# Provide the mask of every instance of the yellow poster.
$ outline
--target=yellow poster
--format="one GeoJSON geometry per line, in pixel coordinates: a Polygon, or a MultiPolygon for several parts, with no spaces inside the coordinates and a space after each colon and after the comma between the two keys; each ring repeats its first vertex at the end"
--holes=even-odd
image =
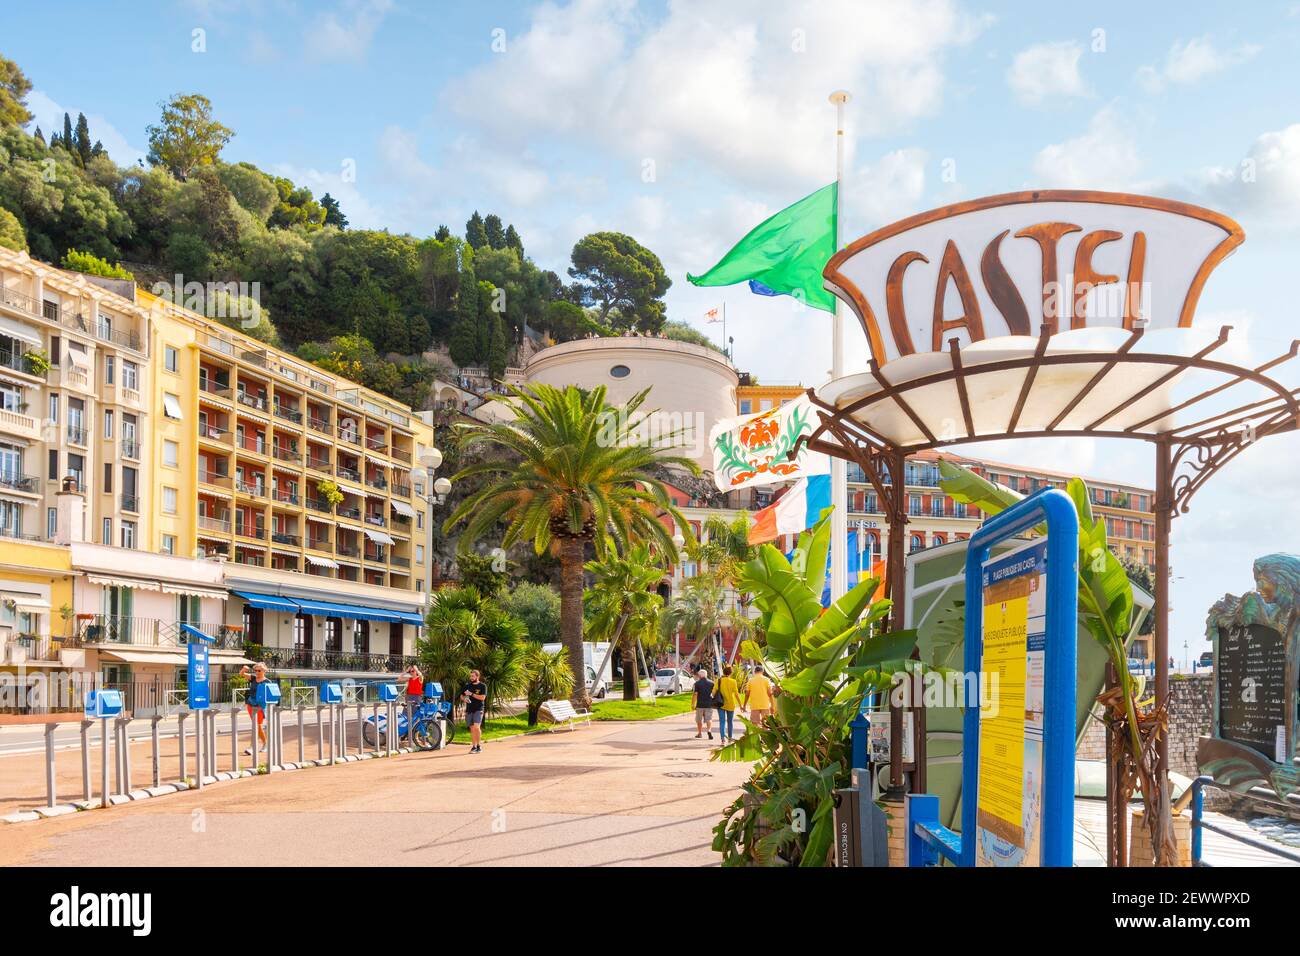
{"type": "Polygon", "coordinates": [[[1026,675],[1030,576],[1018,575],[989,585],[984,592],[982,673],[989,694],[981,714],[977,824],[1016,847],[1025,847],[1023,804],[1024,790],[1026,675]]]}

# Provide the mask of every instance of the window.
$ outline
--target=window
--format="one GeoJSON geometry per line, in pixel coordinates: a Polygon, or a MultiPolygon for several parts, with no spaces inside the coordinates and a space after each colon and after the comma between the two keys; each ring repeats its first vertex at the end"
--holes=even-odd
{"type": "Polygon", "coordinates": [[[162,498],[162,509],[165,514],[176,514],[178,499],[177,489],[173,487],[164,487],[162,498]]]}
{"type": "Polygon", "coordinates": [[[610,375],[615,378],[624,378],[630,375],[630,367],[620,364],[613,366],[610,370],[610,375]]]}
{"type": "Polygon", "coordinates": [[[59,452],[55,449],[48,450],[48,480],[55,481],[59,479],[59,452]]]}
{"type": "Polygon", "coordinates": [[[337,653],[341,652],[342,642],[342,618],[334,617],[326,619],[325,651],[329,653],[337,653]]]}
{"type": "Polygon", "coordinates": [[[165,346],[164,355],[164,364],[167,371],[174,373],[178,372],[178,353],[177,349],[171,346],[165,346]]]}
{"type": "Polygon", "coordinates": [[[749,399],[741,399],[739,403],[739,413],[743,415],[752,413],[752,401],[749,399]]]}
{"type": "Polygon", "coordinates": [[[311,640],[312,618],[309,614],[299,613],[294,617],[293,631],[295,652],[300,662],[305,661],[306,655],[311,651],[311,640]]]}
{"type": "Polygon", "coordinates": [[[170,393],[164,393],[163,397],[164,413],[166,417],[180,421],[183,417],[180,404],[178,397],[170,393]]]}
{"type": "Polygon", "coordinates": [[[111,495],[113,488],[113,475],[114,467],[111,462],[106,462],[103,467],[103,487],[102,491],[111,495]]]}
{"type": "Polygon", "coordinates": [[[136,546],[136,534],[137,526],[134,521],[123,521],[121,525],[121,547],[133,550],[136,546]]]}
{"type": "Polygon", "coordinates": [[[110,409],[105,409],[103,419],[103,438],[112,440],[114,432],[114,412],[110,409]]]}
{"type": "Polygon", "coordinates": [[[56,394],[50,394],[48,404],[48,417],[52,423],[58,423],[59,419],[59,396],[56,394]]]}
{"type": "Polygon", "coordinates": [[[11,537],[20,537],[23,531],[22,505],[5,499],[0,499],[0,535],[11,537]]]}
{"type": "Polygon", "coordinates": [[[104,380],[106,385],[113,385],[115,378],[115,357],[107,354],[104,358],[104,380]]]}
{"type": "Polygon", "coordinates": [[[415,559],[417,564],[424,564],[424,545],[416,545],[415,550],[415,559]]]}
{"type": "Polygon", "coordinates": [[[176,540],[175,536],[164,534],[161,540],[161,547],[162,553],[170,555],[175,554],[175,546],[176,540]]]}
{"type": "Polygon", "coordinates": [[[198,596],[181,594],[177,596],[177,621],[193,625],[199,623],[201,615],[201,600],[198,596]]]}
{"type": "Polygon", "coordinates": [[[164,465],[170,467],[178,467],[178,443],[171,440],[164,440],[162,457],[164,465]]]}
{"type": "Polygon", "coordinates": [[[139,384],[139,380],[138,367],[135,363],[123,360],[122,365],[122,384],[125,389],[138,390],[139,384]]]}
{"type": "Polygon", "coordinates": [[[57,509],[50,506],[47,510],[47,538],[54,539],[57,534],[57,509]]]}
{"type": "Polygon", "coordinates": [[[105,545],[112,545],[112,519],[105,516],[102,520],[101,539],[101,543],[105,545]]]}
{"type": "Polygon", "coordinates": [[[365,654],[368,650],[368,636],[369,622],[362,620],[354,620],[352,634],[352,647],[353,653],[360,654],[365,654]]]}
{"type": "Polygon", "coordinates": [[[50,360],[52,366],[60,366],[61,348],[61,340],[59,336],[51,336],[50,341],[50,360]]]}

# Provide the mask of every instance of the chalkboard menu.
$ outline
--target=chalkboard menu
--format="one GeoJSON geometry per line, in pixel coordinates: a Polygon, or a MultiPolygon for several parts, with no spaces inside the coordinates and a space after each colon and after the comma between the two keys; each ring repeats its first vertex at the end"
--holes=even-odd
{"type": "Polygon", "coordinates": [[[1219,628],[1218,654],[1216,663],[1219,709],[1219,736],[1254,749],[1271,760],[1275,754],[1277,727],[1285,723],[1288,693],[1285,680],[1286,650],[1284,637],[1271,627],[1253,624],[1219,628]]]}

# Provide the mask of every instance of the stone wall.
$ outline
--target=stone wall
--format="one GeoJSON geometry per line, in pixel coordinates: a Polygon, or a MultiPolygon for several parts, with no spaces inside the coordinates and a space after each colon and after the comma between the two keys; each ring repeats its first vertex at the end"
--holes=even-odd
{"type": "MultiPolygon", "coordinates": [[[[1171,675],[1170,726],[1169,758],[1171,770],[1188,777],[1196,777],[1196,754],[1198,737],[1211,734],[1214,691],[1213,672],[1192,675],[1171,675]]],[[[1091,716],[1076,752],[1077,759],[1087,760],[1105,760],[1105,730],[1100,720],[1091,716]]]]}

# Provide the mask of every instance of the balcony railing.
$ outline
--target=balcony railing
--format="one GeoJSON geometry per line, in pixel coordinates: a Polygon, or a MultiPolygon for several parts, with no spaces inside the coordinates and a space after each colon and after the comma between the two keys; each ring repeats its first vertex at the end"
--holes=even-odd
{"type": "Polygon", "coordinates": [[[308,457],[306,463],[308,468],[325,473],[332,473],[332,466],[328,459],[324,459],[308,457]]]}
{"type": "Polygon", "coordinates": [[[246,435],[236,441],[236,446],[241,449],[261,455],[268,455],[268,446],[264,437],[246,435]]]}
{"type": "Polygon", "coordinates": [[[11,289],[5,288],[0,291],[0,301],[6,306],[26,313],[33,316],[49,318],[53,321],[58,321],[57,310],[52,317],[44,315],[41,305],[37,300],[29,296],[11,289]]]}
{"type": "Polygon", "coordinates": [[[388,484],[386,478],[381,475],[373,475],[366,478],[366,484],[371,487],[381,490],[387,490],[388,484]]]}
{"type": "Polygon", "coordinates": [[[392,448],[389,453],[392,458],[408,464],[413,460],[410,452],[402,449],[392,448]]]}
{"type": "Polygon", "coordinates": [[[36,493],[40,478],[20,474],[16,472],[0,472],[0,487],[23,492],[36,493]]]}
{"type": "Polygon", "coordinates": [[[243,521],[237,520],[235,526],[236,534],[243,537],[265,540],[266,536],[266,530],[265,526],[249,525],[243,521]]]}
{"type": "Polygon", "coordinates": [[[393,556],[390,563],[395,567],[404,568],[409,568],[411,564],[410,557],[393,556]]]}
{"type": "Polygon", "coordinates": [[[339,543],[336,547],[336,554],[343,557],[357,557],[361,554],[358,546],[339,543]]]}
{"type": "Polygon", "coordinates": [[[271,539],[273,543],[298,547],[301,543],[301,538],[298,534],[283,532],[272,532],[271,539]]]}
{"type": "Polygon", "coordinates": [[[354,481],[361,481],[361,475],[358,470],[340,464],[337,466],[336,473],[340,477],[354,481]]]}
{"type": "Polygon", "coordinates": [[[354,445],[361,445],[361,439],[359,435],[354,429],[350,429],[343,427],[339,427],[336,431],[338,437],[347,442],[354,445]]]}
{"type": "Polygon", "coordinates": [[[308,496],[305,503],[314,510],[326,513],[331,513],[333,509],[326,499],[308,496]]]}
{"type": "Polygon", "coordinates": [[[372,514],[367,514],[365,519],[366,523],[381,527],[387,527],[387,522],[383,514],[370,513],[372,514]]]}
{"type": "Polygon", "coordinates": [[[229,519],[204,515],[198,516],[198,525],[199,529],[227,534],[230,532],[231,524],[229,519]]]}
{"type": "MultiPolygon", "coordinates": [[[[78,616],[76,639],[86,645],[121,644],[135,646],[167,647],[182,646],[189,643],[191,637],[182,630],[179,623],[155,618],[124,617],[112,615],[78,616]]],[[[221,624],[189,624],[211,639],[211,646],[224,649],[243,649],[244,643],[242,634],[221,624]]]]}
{"type": "Polygon", "coordinates": [[[340,506],[336,510],[336,514],[341,517],[350,518],[356,520],[360,520],[361,516],[360,508],[340,506]]]}
{"type": "Polygon", "coordinates": [[[407,484],[397,483],[393,483],[391,487],[392,494],[404,497],[410,497],[412,492],[411,486],[407,484]]]}
{"type": "Polygon", "coordinates": [[[132,494],[123,493],[120,497],[121,506],[124,511],[134,512],[138,512],[139,508],[139,496],[132,494]]]}
{"type": "Polygon", "coordinates": [[[364,560],[372,562],[386,563],[387,557],[385,549],[381,548],[367,548],[365,552],[364,560]]]}
{"type": "Polygon", "coordinates": [[[294,492],[278,488],[273,491],[272,496],[274,501],[281,503],[291,504],[297,506],[300,502],[300,496],[294,492]]]}
{"type": "Polygon", "coordinates": [[[26,362],[24,360],[26,352],[17,350],[0,350],[0,366],[9,369],[16,371],[27,372],[26,362]]]}
{"type": "Polygon", "coordinates": [[[230,387],[205,378],[200,378],[200,391],[227,399],[230,397],[231,391],[230,387]]]}
{"type": "Polygon", "coordinates": [[[224,487],[228,486],[230,480],[230,476],[229,472],[204,469],[200,468],[198,475],[199,482],[216,485],[224,487]]]}
{"type": "Polygon", "coordinates": [[[309,538],[306,545],[310,549],[322,551],[333,551],[331,541],[326,537],[320,538],[309,538]]]}
{"type": "Polygon", "coordinates": [[[296,409],[276,403],[274,407],[274,415],[279,418],[292,422],[301,424],[303,417],[302,412],[296,409]]]}
{"type": "Polygon", "coordinates": [[[325,434],[331,434],[332,431],[330,421],[314,417],[308,417],[308,426],[313,430],[325,434]]]}
{"type": "Polygon", "coordinates": [[[68,424],[66,429],[67,439],[69,443],[81,446],[86,445],[86,429],[85,427],[72,424],[68,424]]]}
{"type": "Polygon", "coordinates": [[[297,464],[301,462],[302,456],[301,452],[297,447],[276,445],[272,445],[272,456],[278,460],[297,464]]]}
{"type": "Polygon", "coordinates": [[[301,648],[280,648],[263,646],[254,658],[264,663],[271,669],[365,672],[400,673],[418,660],[414,656],[325,650],[309,650],[301,648]]]}
{"type": "Polygon", "coordinates": [[[240,404],[259,410],[265,411],[267,406],[267,398],[263,395],[258,395],[239,390],[237,393],[237,399],[240,404]]]}
{"type": "Polygon", "coordinates": [[[366,447],[370,450],[385,453],[387,450],[387,442],[381,438],[368,437],[366,439],[366,447]]]}
{"type": "Polygon", "coordinates": [[[265,497],[265,486],[260,484],[256,484],[237,479],[235,483],[236,490],[241,493],[253,497],[265,497]]]}

